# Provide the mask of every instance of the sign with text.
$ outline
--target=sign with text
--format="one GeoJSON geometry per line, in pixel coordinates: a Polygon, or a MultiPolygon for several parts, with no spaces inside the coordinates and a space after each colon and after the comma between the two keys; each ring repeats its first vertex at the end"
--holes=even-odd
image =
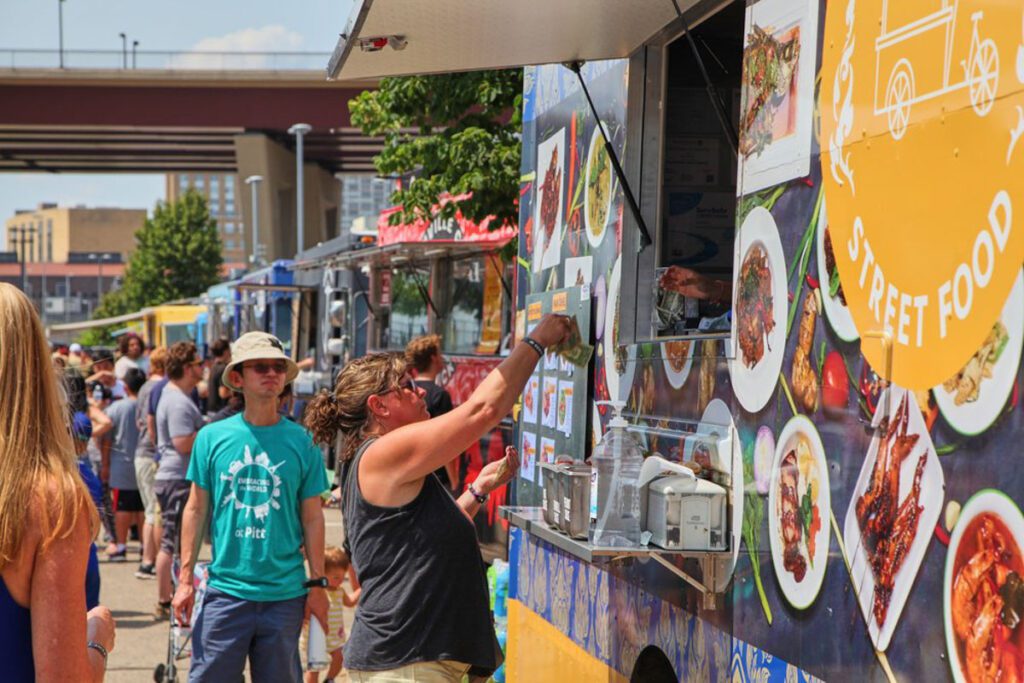
{"type": "MultiPolygon", "coordinates": [[[[954,376],[983,343],[1000,316],[1024,260],[1024,230],[1015,225],[1024,213],[1024,112],[1024,51],[1021,4],[959,0],[935,9],[934,3],[894,3],[883,0],[843,0],[828,4],[821,73],[821,162],[827,208],[829,239],[849,311],[862,337],[884,331],[892,337],[891,377],[902,386],[919,389],[935,386],[954,376]]],[[[887,361],[881,344],[867,342],[863,352],[877,372],[885,372],[887,361]]]]}

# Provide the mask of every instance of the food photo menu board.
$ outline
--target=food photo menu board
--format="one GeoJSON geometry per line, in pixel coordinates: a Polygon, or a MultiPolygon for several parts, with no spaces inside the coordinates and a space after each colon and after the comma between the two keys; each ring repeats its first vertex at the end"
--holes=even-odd
{"type": "MultiPolygon", "coordinates": [[[[550,351],[537,365],[524,390],[523,407],[520,413],[519,434],[521,457],[520,477],[540,485],[539,464],[554,461],[557,456],[567,456],[578,462],[585,458],[587,389],[588,368],[576,366],[550,351]]],[[[546,313],[558,313],[575,317],[584,342],[590,343],[590,300],[584,297],[584,287],[571,287],[530,295],[526,301],[526,329],[527,335],[546,313]]]]}

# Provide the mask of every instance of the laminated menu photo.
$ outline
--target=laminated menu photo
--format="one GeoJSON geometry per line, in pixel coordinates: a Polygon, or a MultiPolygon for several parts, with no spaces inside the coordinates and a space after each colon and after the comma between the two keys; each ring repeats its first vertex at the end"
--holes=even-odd
{"type": "Polygon", "coordinates": [[[542,426],[552,429],[556,429],[557,423],[557,379],[553,377],[544,377],[543,382],[541,404],[542,426]]]}

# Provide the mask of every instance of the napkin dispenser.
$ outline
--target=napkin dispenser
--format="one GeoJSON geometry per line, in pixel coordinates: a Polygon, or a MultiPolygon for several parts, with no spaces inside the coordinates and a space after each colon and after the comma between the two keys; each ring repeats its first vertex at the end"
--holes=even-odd
{"type": "Polygon", "coordinates": [[[651,533],[651,543],[670,550],[715,551],[729,550],[729,524],[727,490],[719,484],[697,477],[691,468],[682,464],[670,462],[658,456],[650,456],[645,460],[640,476],[641,498],[641,527],[651,533]]]}

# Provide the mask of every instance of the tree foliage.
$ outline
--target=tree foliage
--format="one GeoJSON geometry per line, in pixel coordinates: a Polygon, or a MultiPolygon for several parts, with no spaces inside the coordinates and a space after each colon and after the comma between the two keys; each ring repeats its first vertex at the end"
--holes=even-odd
{"type": "Polygon", "coordinates": [[[96,317],[106,317],[138,311],[145,307],[199,295],[220,280],[220,269],[223,263],[220,240],[216,222],[210,215],[205,198],[195,190],[190,190],[173,203],[158,202],[152,216],[136,234],[136,249],[129,259],[121,288],[105,295],[95,313],[96,317]]]}
{"type": "Polygon", "coordinates": [[[404,210],[391,215],[392,224],[418,219],[451,218],[458,209],[467,219],[479,222],[490,216],[496,216],[495,227],[517,221],[517,201],[519,188],[522,87],[522,69],[389,78],[382,79],[378,90],[364,92],[349,102],[352,121],[365,135],[385,137],[384,149],[374,160],[378,174],[385,176],[415,176],[416,180],[407,187],[394,193],[390,199],[404,210]],[[446,193],[453,195],[472,193],[471,198],[437,207],[438,198],[446,193]]]}

